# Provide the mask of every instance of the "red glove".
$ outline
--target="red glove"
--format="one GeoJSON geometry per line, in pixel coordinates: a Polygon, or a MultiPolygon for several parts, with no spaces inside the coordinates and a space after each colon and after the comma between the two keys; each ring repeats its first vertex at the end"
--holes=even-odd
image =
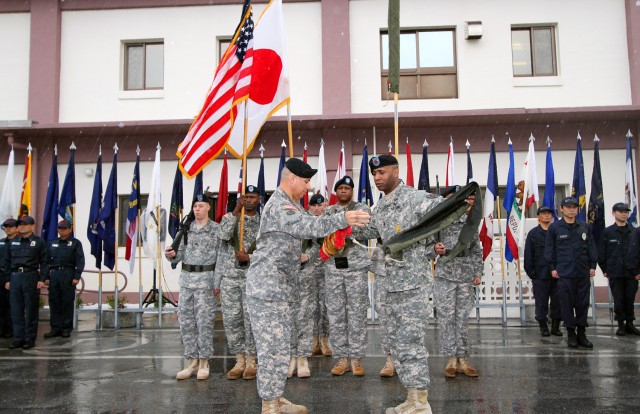
{"type": "Polygon", "coordinates": [[[324,261],[326,261],[334,255],[343,249],[345,245],[346,238],[351,235],[352,231],[351,227],[346,227],[348,228],[338,230],[325,238],[322,246],[320,250],[320,258],[324,261]]]}

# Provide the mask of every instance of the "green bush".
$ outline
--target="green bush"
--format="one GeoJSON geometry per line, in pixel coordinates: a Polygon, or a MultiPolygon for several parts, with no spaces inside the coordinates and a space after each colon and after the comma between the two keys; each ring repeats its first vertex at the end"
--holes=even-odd
{"type": "MultiPolygon", "coordinates": [[[[126,296],[118,296],[118,308],[120,309],[125,308],[125,305],[127,302],[126,296]]],[[[113,309],[116,307],[114,305],[115,301],[114,296],[108,296],[107,298],[107,302],[109,306],[113,309]]]]}

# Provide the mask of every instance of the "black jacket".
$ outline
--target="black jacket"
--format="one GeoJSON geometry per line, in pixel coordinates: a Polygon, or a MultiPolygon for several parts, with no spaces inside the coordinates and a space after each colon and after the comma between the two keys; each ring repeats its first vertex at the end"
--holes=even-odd
{"type": "Polygon", "coordinates": [[[633,230],[630,236],[629,248],[626,260],[626,268],[630,273],[630,277],[640,274],[640,227],[633,230]]]}
{"type": "Polygon", "coordinates": [[[630,225],[620,226],[614,224],[605,229],[602,238],[598,247],[598,263],[603,272],[610,278],[631,278],[634,276],[625,268],[625,263],[629,249],[630,241],[633,229],[630,225]]]}
{"type": "Polygon", "coordinates": [[[547,235],[545,245],[545,260],[549,263],[551,271],[556,270],[560,278],[567,277],[589,277],[589,270],[596,268],[598,258],[595,243],[590,230],[586,223],[578,221],[572,224],[568,224],[563,218],[550,225],[547,235]]]}
{"type": "Polygon", "coordinates": [[[547,230],[544,230],[539,224],[538,226],[529,231],[526,239],[524,253],[524,266],[526,274],[532,279],[551,279],[551,270],[548,263],[544,257],[544,253],[547,230]]]}

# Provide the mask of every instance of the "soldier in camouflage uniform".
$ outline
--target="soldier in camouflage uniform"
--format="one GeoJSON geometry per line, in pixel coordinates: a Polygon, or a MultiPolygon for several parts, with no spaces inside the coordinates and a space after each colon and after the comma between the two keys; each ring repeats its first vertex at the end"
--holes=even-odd
{"type": "MultiPolygon", "coordinates": [[[[313,339],[312,354],[317,355],[332,356],[332,351],[328,342],[329,325],[325,298],[325,280],[324,263],[319,257],[319,249],[324,239],[315,239],[317,243],[314,243],[318,250],[318,256],[313,263],[314,271],[314,279],[315,285],[313,288],[314,301],[313,328],[313,339]]],[[[319,194],[314,194],[309,201],[309,210],[313,215],[318,216],[323,214],[327,206],[325,198],[319,194]]]]}
{"type": "MultiPolygon", "coordinates": [[[[413,244],[403,250],[400,255],[385,258],[388,290],[385,304],[388,316],[388,329],[392,357],[399,377],[408,392],[406,401],[396,407],[388,408],[385,413],[432,413],[428,400],[428,388],[430,384],[428,364],[428,353],[424,344],[428,316],[427,303],[432,281],[430,265],[426,259],[426,244],[424,240],[413,244]]],[[[378,201],[372,216],[370,225],[362,229],[354,229],[354,236],[360,238],[381,238],[384,243],[396,234],[414,225],[427,213],[443,201],[441,197],[405,185],[399,180],[398,160],[390,155],[381,155],[370,158],[369,165],[376,187],[386,195],[378,201]]]]}
{"type": "Polygon", "coordinates": [[[220,260],[215,272],[214,289],[215,294],[221,293],[221,304],[225,333],[230,352],[236,356],[236,364],[227,374],[227,378],[231,380],[242,378],[248,380],[256,378],[256,350],[246,303],[246,272],[250,263],[250,257],[255,249],[255,243],[260,223],[260,217],[256,210],[260,202],[259,192],[256,186],[248,185],[245,190],[245,195],[239,198],[234,211],[223,216],[219,229],[219,237],[227,246],[224,261],[220,260]],[[243,206],[245,210],[244,217],[243,247],[239,246],[240,235],[239,215],[243,206]]]}
{"type": "MultiPolygon", "coordinates": [[[[468,337],[468,317],[473,307],[475,295],[474,287],[480,284],[483,272],[482,249],[478,236],[470,248],[464,251],[444,264],[440,265],[436,262],[434,294],[442,351],[448,359],[444,372],[446,377],[455,378],[457,371],[471,377],[478,377],[478,372],[466,361],[469,354],[468,337]]],[[[456,245],[461,230],[466,220],[465,214],[454,223],[440,232],[439,240],[434,246],[434,252],[440,256],[446,256],[448,251],[456,245]]],[[[455,193],[459,187],[454,186],[446,189],[442,194],[445,198],[455,193]]],[[[474,202],[474,195],[468,198],[470,204],[467,213],[468,215],[474,202]]]]}
{"type": "MultiPolygon", "coordinates": [[[[317,321],[315,316],[318,294],[317,289],[319,284],[316,279],[321,279],[324,288],[324,266],[319,254],[323,239],[308,239],[302,241],[302,249],[300,270],[298,274],[298,283],[300,298],[298,305],[294,308],[291,323],[291,357],[287,377],[291,378],[297,371],[298,378],[306,378],[310,376],[307,358],[311,356],[313,346],[318,343],[318,336],[314,337],[314,325],[317,321]]],[[[317,216],[322,215],[324,208],[324,197],[319,194],[314,194],[309,201],[309,210],[312,215],[317,216]]]]}
{"type": "MultiPolygon", "coordinates": [[[[389,326],[386,300],[388,289],[388,281],[386,277],[385,254],[382,246],[382,242],[379,238],[378,244],[374,250],[371,259],[370,271],[374,274],[374,281],[375,309],[379,322],[379,331],[381,342],[381,349],[386,357],[385,364],[379,374],[382,377],[393,377],[395,373],[395,368],[391,354],[391,348],[388,330],[389,326]]],[[[376,210],[374,205],[372,210],[376,210]]]]}
{"type": "Polygon", "coordinates": [[[301,239],[324,237],[340,229],[368,223],[369,216],[366,212],[354,211],[329,216],[313,217],[305,212],[298,200],[308,191],[310,178],[318,171],[296,158],[290,158],[281,172],[281,183],[263,209],[257,244],[247,275],[247,301],[260,364],[258,368],[257,385],[259,395],[262,400],[262,413],[307,413],[306,407],[293,404],[282,397],[287,376],[287,369],[290,356],[291,328],[291,313],[299,299],[296,278],[300,264],[301,239]]]}
{"type": "Polygon", "coordinates": [[[209,360],[213,355],[213,326],[215,314],[215,299],[213,294],[214,272],[219,242],[217,235],[218,229],[218,224],[208,218],[210,208],[209,199],[203,194],[198,194],[192,207],[195,219],[191,224],[186,235],[182,240],[177,252],[170,246],[165,249],[165,257],[173,263],[183,262],[180,276],[179,311],[178,317],[182,339],[184,346],[184,355],[189,361],[188,367],[176,374],[176,379],[187,379],[197,372],[197,379],[202,380],[209,378],[209,360]]]}
{"type": "MultiPolygon", "coordinates": [[[[347,238],[345,246],[343,250],[325,262],[325,298],[329,323],[330,341],[334,357],[339,359],[331,371],[333,375],[339,376],[350,370],[356,376],[364,376],[365,371],[359,360],[364,357],[367,343],[368,276],[370,260],[367,250],[354,244],[351,238],[347,238]]],[[[334,190],[339,202],[327,208],[325,215],[332,215],[355,210],[370,212],[369,207],[364,204],[352,201],[354,184],[350,176],[345,176],[334,184],[334,190]]]]}

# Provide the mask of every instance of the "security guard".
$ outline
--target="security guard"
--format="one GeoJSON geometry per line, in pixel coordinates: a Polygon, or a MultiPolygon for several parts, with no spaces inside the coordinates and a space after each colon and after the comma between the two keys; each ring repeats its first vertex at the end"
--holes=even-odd
{"type": "Polygon", "coordinates": [[[45,339],[61,336],[67,338],[73,328],[73,318],[76,286],[79,282],[85,265],[84,251],[80,241],[71,236],[72,228],[71,222],[67,220],[61,220],[57,226],[59,237],[48,242],[49,262],[49,276],[47,281],[49,290],[49,302],[51,313],[50,321],[51,331],[43,335],[45,339]]]}
{"type": "Polygon", "coordinates": [[[579,206],[577,199],[568,197],[561,201],[561,210],[563,218],[551,224],[547,233],[545,245],[545,260],[549,263],[553,278],[558,279],[558,292],[561,306],[562,316],[568,335],[568,347],[575,348],[581,346],[587,348],[593,348],[593,344],[586,338],[587,317],[590,295],[590,278],[595,276],[595,270],[598,259],[594,240],[587,224],[576,219],[579,206]]]}
{"type": "Polygon", "coordinates": [[[10,218],[3,222],[2,227],[5,232],[7,237],[0,240],[0,330],[4,338],[10,338],[13,336],[12,327],[9,290],[5,289],[5,284],[9,282],[10,274],[10,268],[8,262],[8,250],[10,242],[18,235],[17,226],[17,220],[10,218]]]}
{"type": "Polygon", "coordinates": [[[22,348],[27,349],[33,348],[35,344],[39,314],[39,301],[40,291],[48,274],[48,257],[46,244],[43,239],[33,234],[35,220],[30,216],[23,216],[18,221],[18,231],[20,235],[11,241],[9,247],[9,263],[11,270],[10,282],[5,285],[10,289],[11,311],[14,338],[8,349],[22,348]]]}
{"type": "Polygon", "coordinates": [[[535,317],[539,324],[542,337],[548,337],[552,335],[558,336],[562,336],[559,326],[562,318],[557,288],[558,281],[551,276],[551,270],[548,263],[544,257],[544,252],[547,232],[550,224],[553,220],[552,209],[547,206],[541,206],[537,211],[538,221],[539,225],[531,230],[528,234],[526,240],[524,254],[524,267],[527,274],[532,280],[535,303],[535,317]],[[549,301],[550,305],[552,324],[551,332],[549,331],[547,317],[549,310],[549,301]]]}
{"type": "Polygon", "coordinates": [[[633,227],[627,223],[630,210],[626,203],[615,203],[612,210],[615,222],[604,230],[603,236],[598,249],[599,263],[604,275],[608,280],[614,302],[614,311],[615,319],[618,323],[617,336],[623,336],[627,333],[640,335],[640,331],[634,325],[634,304],[638,283],[632,269],[627,269],[625,263],[629,249],[633,227]]]}

